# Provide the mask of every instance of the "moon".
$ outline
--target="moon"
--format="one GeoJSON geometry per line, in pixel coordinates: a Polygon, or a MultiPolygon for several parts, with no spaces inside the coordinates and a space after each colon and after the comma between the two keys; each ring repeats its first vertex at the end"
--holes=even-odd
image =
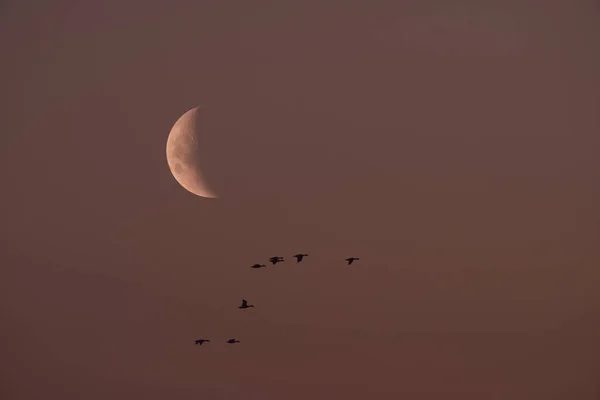
{"type": "Polygon", "coordinates": [[[200,107],[196,107],[187,111],[176,121],[169,134],[166,146],[166,156],[169,167],[172,174],[179,184],[188,191],[198,196],[209,198],[217,198],[218,196],[210,186],[202,171],[199,138],[201,112],[200,107]]]}

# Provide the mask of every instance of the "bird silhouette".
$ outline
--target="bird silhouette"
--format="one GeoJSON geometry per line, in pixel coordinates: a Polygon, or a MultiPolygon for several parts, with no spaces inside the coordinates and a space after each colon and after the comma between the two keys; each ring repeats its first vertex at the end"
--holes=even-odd
{"type": "Polygon", "coordinates": [[[240,343],[240,341],[233,338],[232,338],[228,340],[227,339],[227,343],[231,344],[240,343]]]}
{"type": "Polygon", "coordinates": [[[267,266],[263,264],[255,264],[250,267],[251,268],[257,269],[259,268],[263,268],[267,266]]]}
{"type": "Polygon", "coordinates": [[[244,309],[252,307],[254,307],[254,305],[249,305],[245,299],[242,299],[242,303],[239,307],[240,309],[244,309]]]}
{"type": "Polygon", "coordinates": [[[274,265],[278,263],[278,262],[282,262],[284,261],[283,257],[280,257],[277,256],[269,258],[269,261],[274,265]]]}
{"type": "Polygon", "coordinates": [[[349,265],[350,265],[355,261],[361,260],[359,259],[361,258],[353,257],[349,257],[351,258],[347,258],[346,260],[348,264],[349,265]]]}
{"type": "Polygon", "coordinates": [[[297,263],[299,263],[304,259],[302,258],[308,256],[308,254],[307,254],[297,254],[293,256],[297,259],[297,263]]]}
{"type": "Polygon", "coordinates": [[[205,343],[210,343],[210,340],[204,339],[197,339],[199,340],[195,340],[195,345],[201,345],[205,343]]]}

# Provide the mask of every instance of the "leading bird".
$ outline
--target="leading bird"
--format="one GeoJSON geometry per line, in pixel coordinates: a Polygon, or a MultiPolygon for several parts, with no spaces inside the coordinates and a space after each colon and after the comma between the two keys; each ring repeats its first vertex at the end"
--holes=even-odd
{"type": "Polygon", "coordinates": [[[242,303],[238,308],[242,309],[251,308],[249,307],[254,307],[254,305],[249,305],[247,301],[244,299],[242,299],[242,303]]]}

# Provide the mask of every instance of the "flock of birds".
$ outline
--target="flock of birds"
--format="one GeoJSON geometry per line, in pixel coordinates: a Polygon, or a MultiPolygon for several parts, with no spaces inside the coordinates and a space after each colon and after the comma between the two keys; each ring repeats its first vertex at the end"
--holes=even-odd
{"type": "MultiPolygon", "coordinates": [[[[284,262],[284,258],[279,256],[269,257],[269,261],[274,265],[280,262],[284,262]]],[[[247,309],[255,306],[253,304],[249,304],[245,299],[242,299],[242,304],[237,308],[242,309],[247,309]]],[[[212,342],[209,339],[195,339],[195,345],[201,345],[212,342]]],[[[296,258],[296,262],[298,263],[302,262],[303,258],[308,256],[308,254],[297,254],[293,256],[296,258]]],[[[354,257],[350,257],[346,259],[347,265],[351,265],[354,262],[360,260],[360,258],[354,257]]],[[[241,343],[240,341],[234,338],[231,338],[226,341],[227,344],[232,344],[241,343]]],[[[266,267],[266,264],[254,264],[249,268],[257,269],[266,267]]]]}

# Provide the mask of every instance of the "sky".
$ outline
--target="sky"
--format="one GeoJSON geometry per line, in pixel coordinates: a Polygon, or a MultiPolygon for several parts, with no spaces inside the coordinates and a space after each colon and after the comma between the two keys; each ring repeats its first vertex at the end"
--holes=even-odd
{"type": "Polygon", "coordinates": [[[438,0],[352,1],[102,0],[8,1],[0,9],[0,321],[0,397],[7,400],[50,399],[327,399],[594,400],[600,398],[600,269],[600,112],[600,8],[596,1],[438,0]],[[165,158],[166,137],[179,115],[201,105],[204,171],[221,198],[207,200],[188,193],[172,177],[165,158]],[[285,263],[255,271],[248,266],[284,255],[285,263]],[[293,263],[292,254],[309,253],[301,265],[293,263]],[[242,296],[257,307],[237,310],[242,296]],[[351,255],[362,259],[350,268],[343,260],[351,255]],[[212,339],[209,345],[193,346],[197,338],[212,339]],[[232,336],[243,342],[233,346],[223,343],[232,336]]]}

